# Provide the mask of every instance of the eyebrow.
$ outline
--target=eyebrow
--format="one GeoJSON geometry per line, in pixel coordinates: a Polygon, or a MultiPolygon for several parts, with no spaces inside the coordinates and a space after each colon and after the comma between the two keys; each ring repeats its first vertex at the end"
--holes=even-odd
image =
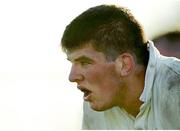
{"type": "MultiPolygon", "coordinates": [[[[84,61],[93,62],[93,60],[86,56],[83,56],[79,57],[73,60],[74,61],[76,62],[79,61],[84,61]]],[[[67,58],[67,60],[72,62],[72,60],[69,58],[67,58]]]]}

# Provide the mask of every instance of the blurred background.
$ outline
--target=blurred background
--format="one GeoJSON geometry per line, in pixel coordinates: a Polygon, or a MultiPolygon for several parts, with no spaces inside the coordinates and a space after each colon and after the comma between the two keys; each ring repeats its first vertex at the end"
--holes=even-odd
{"type": "Polygon", "coordinates": [[[66,59],[66,55],[61,51],[60,44],[61,37],[66,25],[74,18],[82,12],[92,6],[103,4],[115,4],[127,7],[132,10],[133,13],[144,27],[147,34],[150,39],[164,32],[176,30],[180,29],[180,0],[73,0],[1,0],[0,3],[0,131],[57,131],[63,129],[81,129],[82,111],[82,93],[76,89],[76,85],[69,82],[68,79],[68,75],[71,65],[66,59]]]}

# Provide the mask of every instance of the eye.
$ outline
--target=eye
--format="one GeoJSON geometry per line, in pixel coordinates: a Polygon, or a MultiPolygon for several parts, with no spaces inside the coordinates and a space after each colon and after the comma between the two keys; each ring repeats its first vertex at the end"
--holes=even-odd
{"type": "Polygon", "coordinates": [[[85,66],[91,64],[91,62],[87,61],[82,61],[80,62],[81,66],[85,66]]]}

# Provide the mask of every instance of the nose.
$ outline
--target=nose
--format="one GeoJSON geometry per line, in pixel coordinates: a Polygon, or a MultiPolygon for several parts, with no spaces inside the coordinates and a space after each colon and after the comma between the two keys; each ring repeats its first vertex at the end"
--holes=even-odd
{"type": "Polygon", "coordinates": [[[71,70],[69,76],[69,81],[72,82],[77,82],[78,84],[78,82],[83,80],[84,78],[82,74],[81,73],[80,69],[77,67],[72,65],[71,70]]]}

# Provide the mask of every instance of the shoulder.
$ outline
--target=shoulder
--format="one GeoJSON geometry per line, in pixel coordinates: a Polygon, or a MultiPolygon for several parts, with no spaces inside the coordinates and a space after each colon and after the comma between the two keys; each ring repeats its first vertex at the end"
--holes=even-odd
{"type": "Polygon", "coordinates": [[[159,61],[158,65],[159,63],[159,68],[167,68],[168,71],[172,71],[175,72],[175,73],[180,75],[180,59],[173,57],[168,57],[160,55],[158,62],[159,61]]]}
{"type": "Polygon", "coordinates": [[[158,58],[158,67],[156,73],[156,78],[154,82],[153,94],[154,110],[158,112],[157,113],[159,118],[160,119],[164,121],[161,123],[165,129],[178,129],[180,124],[180,60],[177,59],[172,57],[167,57],[161,56],[159,60],[158,58]]]}
{"type": "Polygon", "coordinates": [[[180,92],[180,60],[173,57],[168,57],[160,56],[158,64],[157,72],[156,77],[157,75],[157,82],[162,86],[164,87],[161,87],[161,88],[165,87],[163,88],[167,91],[171,91],[171,89],[174,90],[179,90],[180,92]]]}

